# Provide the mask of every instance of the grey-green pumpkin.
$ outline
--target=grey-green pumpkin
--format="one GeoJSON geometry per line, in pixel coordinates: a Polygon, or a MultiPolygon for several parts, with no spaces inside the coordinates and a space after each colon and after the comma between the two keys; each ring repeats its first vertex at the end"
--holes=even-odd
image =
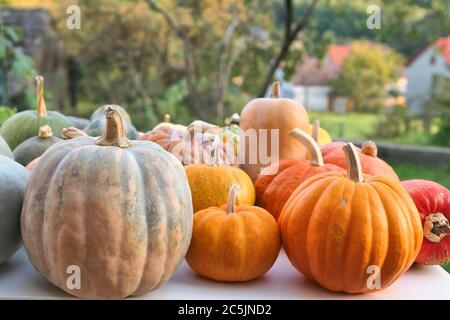
{"type": "MultiPolygon", "coordinates": [[[[103,116],[106,106],[102,106],[94,111],[91,117],[91,121],[87,127],[83,130],[90,136],[97,137],[102,135],[105,129],[106,124],[105,117],[103,116]]],[[[137,131],[135,127],[131,124],[131,120],[129,115],[124,108],[117,105],[113,105],[114,109],[115,107],[121,115],[124,121],[124,125],[125,133],[128,138],[133,140],[137,138],[137,131]]]]}
{"type": "Polygon", "coordinates": [[[89,125],[90,121],[91,120],[80,117],[72,116],[67,116],[67,117],[72,124],[72,126],[78,129],[82,130],[89,125]]]}
{"type": "Polygon", "coordinates": [[[62,128],[71,126],[71,122],[61,113],[54,111],[47,111],[47,110],[43,94],[43,77],[39,76],[36,77],[37,85],[37,103],[36,110],[28,110],[17,113],[5,121],[0,129],[0,133],[13,151],[21,142],[22,142],[31,137],[35,136],[39,129],[44,125],[50,125],[55,136],[60,136],[62,128]]]}
{"type": "Polygon", "coordinates": [[[0,136],[0,155],[3,155],[9,158],[14,159],[13,156],[13,154],[9,146],[6,142],[2,136],[0,136]]]}
{"type": "Polygon", "coordinates": [[[16,162],[5,156],[0,155],[0,242],[0,264],[8,260],[20,247],[22,243],[20,226],[21,212],[24,195],[29,174],[25,168],[16,162]]]}
{"type": "Polygon", "coordinates": [[[27,166],[30,162],[39,157],[52,145],[63,140],[63,139],[53,136],[51,128],[47,125],[40,128],[37,136],[28,139],[18,145],[14,151],[14,157],[15,161],[23,165],[23,166],[27,166]]]}

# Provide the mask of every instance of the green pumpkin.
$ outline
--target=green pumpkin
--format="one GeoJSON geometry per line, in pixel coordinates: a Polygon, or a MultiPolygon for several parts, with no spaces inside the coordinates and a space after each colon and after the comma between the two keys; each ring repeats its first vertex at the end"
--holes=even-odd
{"type": "MultiPolygon", "coordinates": [[[[90,124],[83,130],[90,136],[96,137],[102,135],[105,129],[106,123],[105,117],[103,115],[104,111],[107,106],[99,107],[92,115],[90,124]],[[101,114],[103,116],[98,116],[101,114]]],[[[131,120],[128,114],[125,109],[117,105],[113,105],[118,111],[121,115],[124,120],[125,128],[125,133],[128,138],[133,140],[137,138],[137,131],[135,127],[131,124],[131,120]]]]}
{"type": "Polygon", "coordinates": [[[0,155],[0,242],[0,264],[6,261],[20,248],[22,243],[20,225],[21,213],[23,200],[29,174],[24,167],[7,157],[0,155]]]}
{"type": "Polygon", "coordinates": [[[33,137],[26,140],[19,145],[17,147],[14,151],[14,158],[16,161],[24,166],[26,166],[33,160],[39,157],[52,145],[63,140],[60,138],[53,136],[51,128],[47,124],[39,129],[38,136],[33,137]]]}
{"type": "Polygon", "coordinates": [[[0,155],[3,155],[9,158],[14,159],[13,154],[9,146],[3,138],[4,137],[0,136],[0,155]]]}
{"type": "Polygon", "coordinates": [[[71,122],[61,113],[54,111],[47,111],[43,93],[43,77],[40,76],[36,77],[37,85],[37,106],[36,110],[28,110],[17,113],[5,121],[0,129],[0,133],[8,144],[13,150],[22,142],[31,137],[35,136],[39,129],[44,125],[49,125],[56,136],[60,136],[62,128],[71,126],[71,122]]]}

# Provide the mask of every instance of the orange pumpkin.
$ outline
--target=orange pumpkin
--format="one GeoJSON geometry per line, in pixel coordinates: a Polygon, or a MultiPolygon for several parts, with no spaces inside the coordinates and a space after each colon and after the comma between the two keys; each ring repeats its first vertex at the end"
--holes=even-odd
{"type": "Polygon", "coordinates": [[[275,220],[266,210],[254,206],[244,205],[235,207],[235,198],[238,185],[233,185],[229,193],[228,203],[220,207],[212,207],[199,211],[194,215],[193,234],[186,260],[190,267],[199,275],[218,281],[247,281],[261,276],[269,270],[276,260],[280,249],[280,238],[278,226],[275,220]]]}
{"type": "Polygon", "coordinates": [[[267,209],[277,220],[284,205],[294,190],[305,180],[317,174],[330,171],[344,171],[343,169],[332,164],[324,164],[319,146],[312,137],[305,132],[299,129],[295,129],[289,134],[301,143],[309,150],[310,160],[301,159],[291,160],[293,159],[281,160],[279,164],[280,169],[276,170],[275,166],[269,167],[262,170],[260,175],[255,182],[255,186],[257,198],[257,205],[267,209]]]}
{"type": "Polygon", "coordinates": [[[244,204],[253,205],[255,201],[255,189],[249,176],[244,171],[237,167],[221,164],[215,155],[218,151],[218,146],[216,146],[213,153],[212,163],[208,164],[193,164],[185,166],[186,175],[187,175],[191,191],[194,212],[214,206],[219,206],[227,202],[228,194],[231,187],[236,183],[239,187],[237,194],[237,203],[240,205],[244,204]]]}
{"type": "Polygon", "coordinates": [[[385,288],[393,282],[412,265],[421,247],[423,235],[420,217],[412,199],[398,181],[387,177],[379,177],[363,176],[357,151],[350,142],[343,148],[350,166],[346,175],[340,172],[330,172],[319,174],[307,180],[296,189],[283,208],[279,219],[279,223],[283,246],[291,262],[304,276],[331,291],[353,293],[360,293],[385,288]]]}
{"type": "MultiPolygon", "coordinates": [[[[376,144],[372,141],[365,141],[362,146],[361,149],[357,148],[358,153],[361,160],[361,164],[363,173],[375,176],[380,176],[389,177],[399,181],[399,177],[388,163],[377,157],[378,150],[376,144]]],[[[344,142],[333,142],[327,145],[326,145],[321,148],[324,162],[334,164],[344,169],[347,169],[347,164],[346,157],[342,149],[345,144],[344,142]]]]}
{"type": "Polygon", "coordinates": [[[295,143],[294,139],[289,136],[289,132],[295,128],[299,128],[307,132],[309,123],[307,113],[303,106],[295,100],[280,97],[280,85],[277,80],[272,86],[272,98],[259,98],[251,100],[244,108],[241,113],[240,120],[240,128],[242,129],[239,150],[242,169],[247,172],[254,182],[256,179],[262,166],[268,165],[264,158],[271,159],[276,158],[276,160],[304,157],[306,153],[305,147],[301,144],[295,143]],[[275,150],[272,150],[272,142],[271,135],[277,133],[279,134],[278,141],[273,142],[275,150]],[[262,130],[267,130],[266,135],[262,130]]]}

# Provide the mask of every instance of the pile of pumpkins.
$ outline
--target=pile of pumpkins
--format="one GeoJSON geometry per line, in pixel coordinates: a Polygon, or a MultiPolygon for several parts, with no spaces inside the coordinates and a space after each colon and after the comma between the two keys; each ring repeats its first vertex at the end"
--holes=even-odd
{"type": "Polygon", "coordinates": [[[183,260],[199,275],[217,281],[235,282],[252,280],[265,274],[275,262],[282,246],[291,262],[305,277],[331,291],[351,293],[369,292],[387,287],[411,267],[414,262],[422,264],[441,264],[449,261],[450,243],[450,193],[448,189],[432,181],[419,180],[401,181],[391,167],[378,157],[375,143],[368,141],[358,148],[351,143],[334,142],[317,120],[310,124],[307,112],[297,101],[280,97],[279,82],[273,84],[272,97],[253,99],[223,128],[198,120],[187,126],[170,123],[170,116],[147,133],[137,132],[126,110],[116,105],[106,105],[96,110],[89,121],[76,121],[57,112],[47,111],[43,93],[43,77],[37,77],[37,110],[23,111],[9,118],[0,129],[0,264],[9,259],[23,243],[32,265],[52,283],[70,294],[83,298],[112,299],[143,294],[159,287],[171,277],[183,260]],[[70,266],[77,266],[81,271],[80,286],[67,286],[70,266]],[[245,130],[265,130],[268,140],[257,134],[257,143],[246,143],[245,130]],[[267,164],[261,155],[261,150],[279,155],[278,161],[267,164]],[[379,274],[379,284],[371,287],[367,281],[375,267],[379,274]],[[279,136],[276,150],[272,150],[271,132],[276,130],[279,136]],[[257,155],[253,162],[239,156],[252,153],[257,155]]]}

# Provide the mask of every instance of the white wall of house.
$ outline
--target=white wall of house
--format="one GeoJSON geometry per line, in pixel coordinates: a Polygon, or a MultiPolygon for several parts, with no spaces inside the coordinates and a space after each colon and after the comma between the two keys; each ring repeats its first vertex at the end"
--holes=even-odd
{"type": "Polygon", "coordinates": [[[294,95],[294,99],[303,104],[307,110],[318,111],[327,111],[328,107],[328,96],[331,89],[329,86],[306,86],[300,85],[302,86],[295,86],[293,89],[294,95]]]}
{"type": "Polygon", "coordinates": [[[407,89],[407,101],[412,115],[422,115],[425,111],[426,104],[430,98],[430,95],[432,91],[433,77],[436,75],[450,77],[450,73],[447,62],[440,52],[432,45],[430,45],[417,57],[410,64],[407,68],[407,76],[408,80],[407,89]]]}

